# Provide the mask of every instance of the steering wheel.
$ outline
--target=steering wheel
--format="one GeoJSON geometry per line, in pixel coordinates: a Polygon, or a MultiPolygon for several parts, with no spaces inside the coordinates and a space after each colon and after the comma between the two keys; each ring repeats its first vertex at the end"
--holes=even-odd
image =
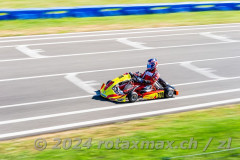
{"type": "Polygon", "coordinates": [[[131,72],[128,73],[130,74],[133,81],[137,82],[137,76],[131,72]]]}
{"type": "Polygon", "coordinates": [[[131,72],[128,73],[131,75],[133,81],[141,83],[143,82],[143,79],[140,77],[136,75],[131,72]]]}

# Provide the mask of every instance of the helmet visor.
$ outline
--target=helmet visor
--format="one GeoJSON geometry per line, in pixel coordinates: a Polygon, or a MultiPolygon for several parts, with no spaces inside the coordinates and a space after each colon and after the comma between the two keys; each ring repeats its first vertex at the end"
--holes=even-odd
{"type": "Polygon", "coordinates": [[[147,69],[150,70],[154,69],[154,63],[148,63],[147,65],[147,69]]]}

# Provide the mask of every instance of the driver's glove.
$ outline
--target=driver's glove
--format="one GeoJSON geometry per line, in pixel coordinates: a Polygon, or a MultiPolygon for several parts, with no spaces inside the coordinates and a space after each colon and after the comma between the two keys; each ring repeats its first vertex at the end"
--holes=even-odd
{"type": "Polygon", "coordinates": [[[138,70],[135,74],[139,77],[141,76],[141,74],[138,70]]]}
{"type": "Polygon", "coordinates": [[[133,74],[132,72],[131,72],[128,73],[131,75],[132,78],[133,74]]]}
{"type": "Polygon", "coordinates": [[[149,80],[144,80],[143,84],[144,83],[149,84],[152,82],[149,80]]]}
{"type": "Polygon", "coordinates": [[[143,83],[144,81],[145,80],[140,77],[137,77],[137,81],[140,83],[143,83]]]}

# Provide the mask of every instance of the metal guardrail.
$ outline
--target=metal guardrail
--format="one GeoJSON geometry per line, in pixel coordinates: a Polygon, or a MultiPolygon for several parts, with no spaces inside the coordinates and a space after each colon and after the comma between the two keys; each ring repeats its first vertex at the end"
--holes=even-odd
{"type": "Polygon", "coordinates": [[[54,18],[75,17],[95,17],[110,16],[133,15],[156,14],[174,13],[179,12],[187,12],[210,11],[225,11],[240,10],[240,1],[225,1],[221,2],[203,2],[173,3],[165,3],[145,4],[123,5],[112,5],[90,6],[75,7],[55,8],[45,8],[23,9],[0,9],[0,20],[28,19],[54,18]]]}

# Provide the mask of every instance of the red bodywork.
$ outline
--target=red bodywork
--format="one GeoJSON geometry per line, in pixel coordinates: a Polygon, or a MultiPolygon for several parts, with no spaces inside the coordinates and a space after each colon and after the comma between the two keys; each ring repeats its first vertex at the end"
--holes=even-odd
{"type": "Polygon", "coordinates": [[[141,94],[140,92],[145,86],[146,88],[146,84],[144,84],[136,82],[129,82],[129,83],[125,83],[125,84],[119,86],[119,90],[120,88],[124,93],[128,93],[127,92],[132,90],[133,88],[137,87],[135,90],[135,91],[138,95],[139,97],[143,97],[143,96],[155,93],[161,91],[165,91],[163,90],[157,90],[153,85],[152,87],[152,91],[141,94]],[[130,83],[132,86],[133,87],[126,89],[128,90],[124,90],[125,86],[129,84],[130,83]]]}

